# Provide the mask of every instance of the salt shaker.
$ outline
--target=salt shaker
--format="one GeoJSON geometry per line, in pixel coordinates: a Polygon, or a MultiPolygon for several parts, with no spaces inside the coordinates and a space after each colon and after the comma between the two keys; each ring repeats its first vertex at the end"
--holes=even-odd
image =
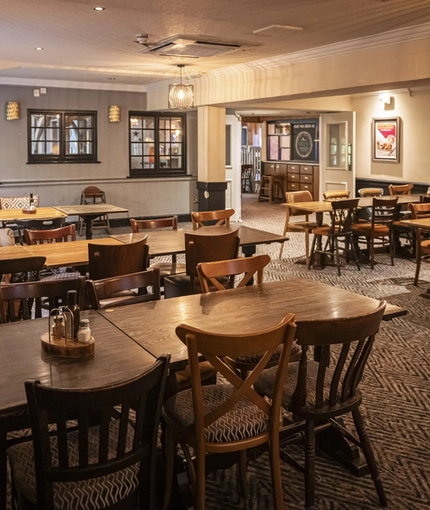
{"type": "Polygon", "coordinates": [[[60,314],[60,316],[56,316],[54,317],[54,321],[52,325],[51,334],[52,336],[57,338],[61,338],[65,336],[65,327],[63,318],[60,314]]]}
{"type": "Polygon", "coordinates": [[[77,338],[79,342],[83,343],[87,343],[90,341],[91,335],[91,331],[89,327],[89,320],[87,319],[81,319],[79,324],[79,328],[77,334],[77,338]]]}

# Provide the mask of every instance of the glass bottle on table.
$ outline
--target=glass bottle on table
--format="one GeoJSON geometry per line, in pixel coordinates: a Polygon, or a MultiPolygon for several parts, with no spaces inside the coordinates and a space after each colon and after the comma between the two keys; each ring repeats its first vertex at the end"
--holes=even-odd
{"type": "Polygon", "coordinates": [[[74,290],[69,290],[67,293],[67,305],[73,317],[73,321],[69,321],[69,326],[68,337],[72,339],[77,339],[77,333],[79,328],[80,320],[80,308],[77,302],[77,292],[74,290]],[[73,331],[71,330],[72,326],[71,322],[73,322],[73,331]]]}
{"type": "Polygon", "coordinates": [[[33,194],[34,193],[30,193],[29,202],[29,210],[35,210],[35,206],[33,194]]]}

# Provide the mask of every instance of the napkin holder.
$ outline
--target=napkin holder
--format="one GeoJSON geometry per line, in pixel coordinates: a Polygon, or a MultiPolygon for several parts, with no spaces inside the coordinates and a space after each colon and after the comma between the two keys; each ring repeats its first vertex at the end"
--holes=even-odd
{"type": "Polygon", "coordinates": [[[48,319],[48,331],[41,336],[41,347],[44,352],[63,358],[82,358],[94,355],[95,341],[92,336],[88,342],[79,342],[76,338],[72,338],[74,329],[74,318],[70,309],[66,306],[61,306],[51,310],[48,319]],[[53,334],[53,328],[54,324],[60,324],[61,318],[64,329],[63,334],[59,336],[53,334]]]}

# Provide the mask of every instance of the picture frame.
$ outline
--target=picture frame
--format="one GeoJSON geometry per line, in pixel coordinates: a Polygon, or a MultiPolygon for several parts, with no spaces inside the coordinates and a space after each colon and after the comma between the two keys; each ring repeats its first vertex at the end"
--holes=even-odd
{"type": "Polygon", "coordinates": [[[390,118],[372,118],[372,157],[373,161],[400,163],[400,117],[392,117],[390,118]]]}

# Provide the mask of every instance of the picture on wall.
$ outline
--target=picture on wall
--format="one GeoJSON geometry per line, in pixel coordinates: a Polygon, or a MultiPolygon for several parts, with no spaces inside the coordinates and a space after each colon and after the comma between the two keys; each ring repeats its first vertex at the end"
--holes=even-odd
{"type": "Polygon", "coordinates": [[[373,119],[372,128],[373,156],[373,161],[400,162],[400,118],[377,119],[373,119]]]}

